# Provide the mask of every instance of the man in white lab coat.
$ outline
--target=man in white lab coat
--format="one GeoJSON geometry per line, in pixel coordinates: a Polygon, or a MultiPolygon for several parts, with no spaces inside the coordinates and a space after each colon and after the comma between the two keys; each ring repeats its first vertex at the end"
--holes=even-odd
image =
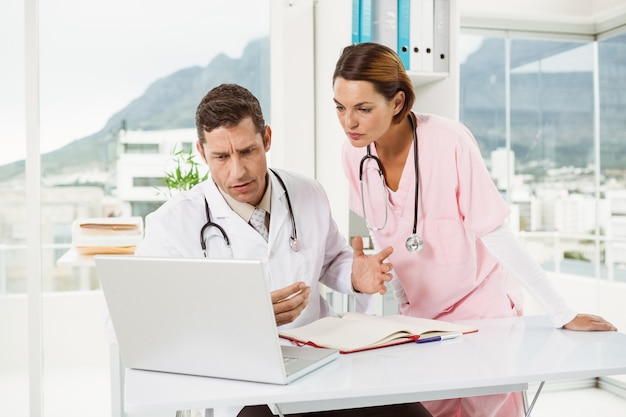
{"type": "MultiPolygon", "coordinates": [[[[210,169],[210,178],[191,189],[175,195],[157,210],[146,217],[145,236],[136,253],[143,256],[234,258],[263,258],[266,262],[277,326],[301,326],[321,317],[334,314],[319,291],[319,283],[356,298],[357,310],[368,312],[370,294],[386,292],[385,282],[391,279],[392,265],[384,260],[392,253],[391,247],[371,256],[364,255],[362,240],[356,237],[352,249],[340,234],[332,217],[327,197],[321,185],[316,181],[291,172],[268,169],[266,156],[271,144],[271,128],[265,124],[259,102],[246,88],[233,84],[222,84],[208,92],[197,107],[196,124],[198,135],[197,150],[210,169]],[[261,215],[266,231],[259,232],[252,226],[255,208],[262,208],[267,214],[261,215]]],[[[406,404],[394,406],[338,411],[336,415],[353,415],[371,412],[375,415],[425,415],[421,404],[406,404]]],[[[267,407],[244,407],[239,416],[272,415],[267,407]]],[[[237,303],[237,294],[223,294],[237,303]]]]}

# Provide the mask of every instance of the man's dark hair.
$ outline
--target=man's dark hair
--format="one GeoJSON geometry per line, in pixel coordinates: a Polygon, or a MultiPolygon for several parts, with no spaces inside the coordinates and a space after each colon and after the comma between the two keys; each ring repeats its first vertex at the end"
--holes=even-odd
{"type": "Polygon", "coordinates": [[[196,125],[199,142],[204,142],[204,132],[210,132],[215,129],[221,127],[232,127],[236,126],[247,117],[250,117],[258,133],[264,134],[265,124],[260,104],[257,98],[247,89],[237,84],[221,84],[208,92],[203,98],[197,107],[196,116],[196,125]]]}

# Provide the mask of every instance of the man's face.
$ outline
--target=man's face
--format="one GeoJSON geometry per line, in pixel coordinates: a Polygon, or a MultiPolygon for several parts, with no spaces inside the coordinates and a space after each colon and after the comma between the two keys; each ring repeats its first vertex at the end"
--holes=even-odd
{"type": "Polygon", "coordinates": [[[209,132],[204,132],[205,143],[197,142],[197,149],[209,167],[211,176],[218,187],[237,201],[257,205],[262,198],[266,188],[266,179],[267,167],[266,152],[270,150],[271,138],[271,129],[266,125],[264,136],[255,131],[253,121],[249,117],[241,121],[239,125],[232,127],[221,127],[209,132]]]}

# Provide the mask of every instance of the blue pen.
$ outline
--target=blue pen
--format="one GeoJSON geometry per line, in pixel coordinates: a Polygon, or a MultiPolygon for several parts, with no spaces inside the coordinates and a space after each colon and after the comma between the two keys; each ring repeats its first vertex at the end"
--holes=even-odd
{"type": "Polygon", "coordinates": [[[420,339],[416,340],[416,343],[424,343],[440,341],[449,340],[458,338],[462,336],[462,333],[453,333],[455,334],[450,334],[431,337],[420,339]]]}

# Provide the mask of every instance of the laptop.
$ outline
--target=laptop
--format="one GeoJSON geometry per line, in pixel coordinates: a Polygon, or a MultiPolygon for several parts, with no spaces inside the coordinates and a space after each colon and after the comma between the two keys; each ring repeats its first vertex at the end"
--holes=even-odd
{"type": "Polygon", "coordinates": [[[283,345],[279,341],[271,300],[266,282],[265,266],[262,260],[162,258],[121,255],[95,255],[95,264],[118,343],[122,362],[128,368],[278,384],[287,384],[339,357],[338,350],[283,345]]]}

